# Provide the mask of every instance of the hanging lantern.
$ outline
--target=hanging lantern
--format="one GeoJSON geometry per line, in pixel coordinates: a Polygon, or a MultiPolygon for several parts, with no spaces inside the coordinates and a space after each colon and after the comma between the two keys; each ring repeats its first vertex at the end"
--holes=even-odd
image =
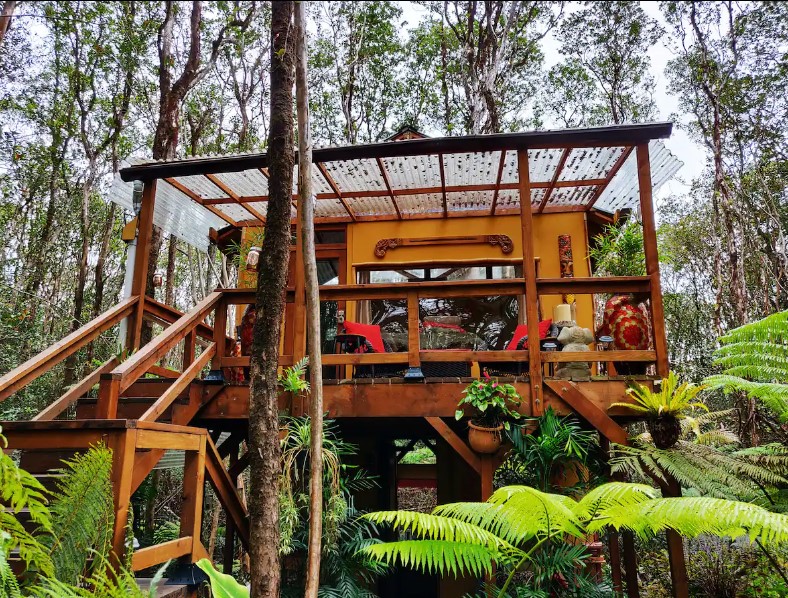
{"type": "Polygon", "coordinates": [[[163,275],[160,273],[155,273],[153,277],[153,286],[158,288],[162,286],[163,284],[163,275]]]}
{"type": "Polygon", "coordinates": [[[133,210],[135,217],[139,216],[141,209],[142,205],[143,189],[143,182],[138,180],[133,182],[132,204],[133,210]]]}
{"type": "Polygon", "coordinates": [[[246,258],[246,270],[252,272],[258,272],[258,267],[261,249],[258,247],[252,247],[249,251],[246,258]]]}

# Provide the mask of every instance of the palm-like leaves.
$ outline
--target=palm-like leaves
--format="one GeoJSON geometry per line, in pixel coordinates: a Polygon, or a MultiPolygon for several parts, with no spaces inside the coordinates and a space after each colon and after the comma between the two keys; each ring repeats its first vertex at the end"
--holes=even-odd
{"type": "Polygon", "coordinates": [[[704,382],[709,388],[721,389],[727,393],[741,391],[754,398],[758,399],[777,414],[782,422],[788,421],[788,311],[774,314],[756,322],[745,325],[730,332],[719,339],[722,346],[715,352],[716,364],[722,367],[722,373],[708,377],[704,382]]]}
{"type": "Polygon", "coordinates": [[[679,384],[678,378],[674,372],[670,372],[668,377],[662,380],[658,392],[653,391],[646,386],[637,384],[628,388],[627,392],[635,402],[631,403],[615,403],[611,406],[619,406],[624,407],[648,417],[671,416],[678,418],[683,417],[686,411],[697,409],[709,410],[705,404],[696,397],[704,388],[687,382],[679,384]]]}
{"type": "Polygon", "coordinates": [[[396,529],[412,534],[416,538],[370,546],[364,550],[371,557],[387,564],[398,563],[424,570],[442,573],[479,575],[489,573],[494,563],[508,571],[509,576],[498,596],[504,596],[514,574],[521,567],[532,563],[536,551],[543,542],[572,535],[580,538],[609,526],[628,529],[645,538],[668,528],[691,538],[703,533],[732,538],[747,536],[768,545],[788,542],[788,516],[770,512],[756,505],[714,498],[657,498],[649,486],[617,482],[602,485],[590,492],[580,502],[565,496],[545,493],[526,487],[505,487],[496,491],[486,503],[458,503],[440,506],[430,515],[411,512],[395,512],[373,513],[365,516],[374,522],[390,524],[396,529]]]}

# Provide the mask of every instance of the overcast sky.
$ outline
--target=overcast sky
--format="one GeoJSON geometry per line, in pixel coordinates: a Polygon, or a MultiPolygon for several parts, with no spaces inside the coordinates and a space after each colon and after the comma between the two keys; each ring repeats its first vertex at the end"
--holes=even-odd
{"type": "MultiPolygon", "coordinates": [[[[686,193],[688,184],[702,172],[705,162],[705,154],[703,149],[691,140],[676,122],[670,139],[665,140],[666,146],[683,162],[683,166],[674,179],[665,184],[658,194],[662,197],[671,194],[686,193]]],[[[668,92],[668,82],[665,73],[665,68],[672,55],[671,51],[662,43],[658,43],[650,48],[651,72],[656,84],[655,98],[659,120],[668,120],[678,112],[678,103],[676,98],[668,92]]],[[[404,17],[409,27],[414,26],[427,17],[426,9],[412,2],[401,2],[404,17]]],[[[559,44],[553,36],[549,35],[545,40],[543,46],[547,68],[560,61],[559,44]]],[[[646,13],[659,22],[663,23],[658,3],[645,1],[640,3],[646,13]]],[[[567,7],[570,12],[577,9],[577,4],[567,7]]]]}

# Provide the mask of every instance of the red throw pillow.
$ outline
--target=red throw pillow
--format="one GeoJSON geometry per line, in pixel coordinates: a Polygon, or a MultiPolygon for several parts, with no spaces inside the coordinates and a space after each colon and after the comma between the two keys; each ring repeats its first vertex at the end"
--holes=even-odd
{"type": "Polygon", "coordinates": [[[381,328],[377,325],[364,324],[346,321],[344,323],[344,331],[349,334],[363,335],[369,342],[376,353],[386,353],[381,333],[381,328]]]}
{"type": "Polygon", "coordinates": [[[423,324],[425,328],[431,328],[431,327],[447,329],[452,330],[459,332],[465,333],[467,331],[459,325],[437,322],[428,320],[424,320],[423,324]]]}
{"type": "MultiPolygon", "coordinates": [[[[526,325],[522,324],[517,326],[512,339],[506,347],[506,350],[516,350],[519,343],[522,338],[528,335],[528,329],[526,325]]],[[[539,321],[538,329],[539,333],[539,338],[542,339],[546,338],[548,332],[552,324],[552,319],[539,321]]],[[[528,348],[527,341],[523,347],[528,348]]]]}

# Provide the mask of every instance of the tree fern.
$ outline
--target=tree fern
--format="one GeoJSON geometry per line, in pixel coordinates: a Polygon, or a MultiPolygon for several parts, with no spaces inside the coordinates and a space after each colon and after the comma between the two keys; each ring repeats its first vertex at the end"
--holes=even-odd
{"type": "Polygon", "coordinates": [[[89,555],[94,552],[101,559],[109,554],[114,517],[113,498],[111,480],[112,453],[104,444],[92,448],[87,452],[64,462],[65,467],[59,472],[63,476],[59,481],[51,502],[52,522],[52,535],[44,539],[44,544],[49,548],[54,567],[54,576],[63,583],[76,583],[85,570],[89,555]]]}
{"type": "Polygon", "coordinates": [[[368,547],[366,551],[370,556],[388,565],[400,564],[406,567],[411,567],[430,573],[437,573],[443,576],[450,575],[455,577],[465,574],[470,574],[475,576],[490,575],[494,564],[500,561],[500,553],[490,550],[485,546],[444,540],[422,539],[420,540],[405,540],[386,543],[368,547]]]}
{"type": "Polygon", "coordinates": [[[722,368],[722,373],[708,377],[704,382],[709,388],[720,389],[727,393],[739,391],[759,400],[776,413],[782,422],[788,421],[788,311],[771,315],[759,321],[745,325],[729,332],[720,338],[721,347],[715,352],[715,363],[722,368]]]}

